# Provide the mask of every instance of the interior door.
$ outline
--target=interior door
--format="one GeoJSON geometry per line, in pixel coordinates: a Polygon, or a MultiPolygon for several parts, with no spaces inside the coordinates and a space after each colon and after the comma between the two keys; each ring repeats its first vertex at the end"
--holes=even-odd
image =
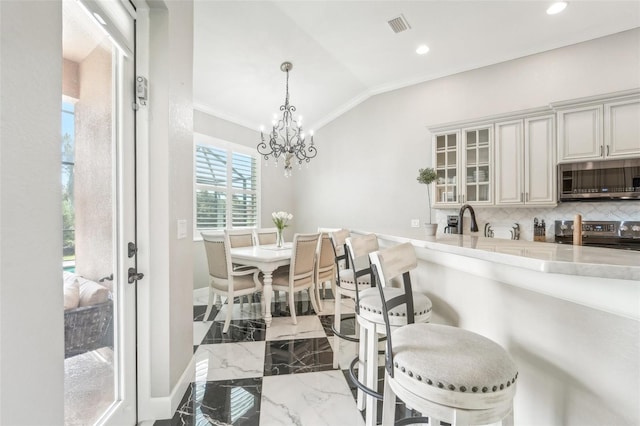
{"type": "MultiPolygon", "coordinates": [[[[65,262],[78,281],[84,283],[89,281],[109,289],[109,315],[102,320],[108,327],[97,345],[82,347],[68,354],[65,360],[65,423],[70,424],[136,425],[136,329],[135,286],[136,278],[135,177],[135,113],[133,109],[135,81],[134,41],[135,37],[135,10],[128,0],[63,0],[63,51],[65,67],[63,86],[63,113],[67,108],[67,119],[70,114],[74,123],[69,126],[70,138],[63,135],[63,197],[65,180],[65,158],[72,168],[66,189],[73,213],[64,225],[72,229],[71,238],[76,253],[65,262]],[[65,141],[72,146],[72,155],[65,156],[65,141]]],[[[65,334],[83,329],[83,324],[77,321],[68,331],[65,320],[65,334]]]]}

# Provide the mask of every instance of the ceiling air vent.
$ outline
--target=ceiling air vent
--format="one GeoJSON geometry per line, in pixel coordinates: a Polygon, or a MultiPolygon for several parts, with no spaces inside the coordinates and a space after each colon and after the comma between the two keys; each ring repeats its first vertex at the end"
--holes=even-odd
{"type": "Polygon", "coordinates": [[[411,28],[405,17],[401,14],[399,16],[388,21],[388,23],[391,28],[394,32],[395,33],[399,33],[407,30],[411,28]]]}

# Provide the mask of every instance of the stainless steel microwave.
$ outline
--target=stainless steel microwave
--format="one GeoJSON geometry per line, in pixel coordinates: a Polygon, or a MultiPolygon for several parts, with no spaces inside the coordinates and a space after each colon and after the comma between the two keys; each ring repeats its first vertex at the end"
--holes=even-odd
{"type": "Polygon", "coordinates": [[[559,201],[629,200],[640,200],[640,158],[625,160],[612,160],[562,164],[558,165],[558,193],[559,201]]]}

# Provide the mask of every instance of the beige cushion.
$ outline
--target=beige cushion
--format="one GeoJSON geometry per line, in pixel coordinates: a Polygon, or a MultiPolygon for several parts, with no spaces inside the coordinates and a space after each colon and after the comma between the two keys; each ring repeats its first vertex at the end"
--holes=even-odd
{"type": "Polygon", "coordinates": [[[77,308],[79,304],[80,296],[79,284],[76,278],[75,274],[65,271],[63,274],[63,281],[64,303],[64,308],[65,310],[77,308]]]}
{"type": "Polygon", "coordinates": [[[77,280],[79,284],[79,307],[95,305],[106,302],[109,298],[109,290],[105,287],[95,282],[79,276],[78,275],[77,280]]]}
{"type": "Polygon", "coordinates": [[[392,340],[394,360],[394,380],[403,387],[435,403],[469,409],[481,409],[486,407],[488,402],[511,398],[515,391],[515,381],[518,375],[516,365],[506,351],[499,345],[486,337],[460,328],[442,325],[425,323],[417,323],[398,328],[392,332],[392,340]]]}
{"type": "MultiPolygon", "coordinates": [[[[342,269],[339,273],[340,279],[339,286],[346,290],[350,290],[355,291],[354,273],[352,269],[342,269]]],[[[358,278],[358,288],[367,287],[371,287],[371,279],[369,273],[358,278]]]]}
{"type": "MultiPolygon", "coordinates": [[[[384,324],[384,318],[382,312],[382,303],[378,287],[363,290],[359,294],[359,315],[369,321],[379,324],[384,324]]],[[[421,293],[413,292],[414,314],[414,319],[416,323],[421,322],[429,322],[432,310],[432,302],[427,296],[421,293]]],[[[402,304],[393,308],[389,313],[389,320],[392,327],[399,326],[407,325],[406,310],[406,304],[402,304]]],[[[383,290],[386,300],[403,294],[404,290],[398,288],[384,287],[383,290]]]]}

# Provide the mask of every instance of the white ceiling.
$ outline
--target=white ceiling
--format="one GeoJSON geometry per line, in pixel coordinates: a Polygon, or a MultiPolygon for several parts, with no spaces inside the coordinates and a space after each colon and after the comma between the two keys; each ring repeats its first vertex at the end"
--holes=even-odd
{"type": "Polygon", "coordinates": [[[640,27],[640,1],[586,0],[571,1],[564,12],[551,16],[545,13],[551,1],[310,1],[230,1],[194,0],[194,102],[195,108],[255,129],[269,125],[273,115],[284,102],[285,76],[279,65],[286,60],[293,63],[290,79],[290,101],[304,119],[307,129],[318,128],[373,95],[420,82],[640,27]],[[397,34],[392,31],[387,22],[402,13],[412,28],[397,34]],[[422,57],[415,53],[416,47],[423,42],[430,47],[430,52],[422,57]]]}

